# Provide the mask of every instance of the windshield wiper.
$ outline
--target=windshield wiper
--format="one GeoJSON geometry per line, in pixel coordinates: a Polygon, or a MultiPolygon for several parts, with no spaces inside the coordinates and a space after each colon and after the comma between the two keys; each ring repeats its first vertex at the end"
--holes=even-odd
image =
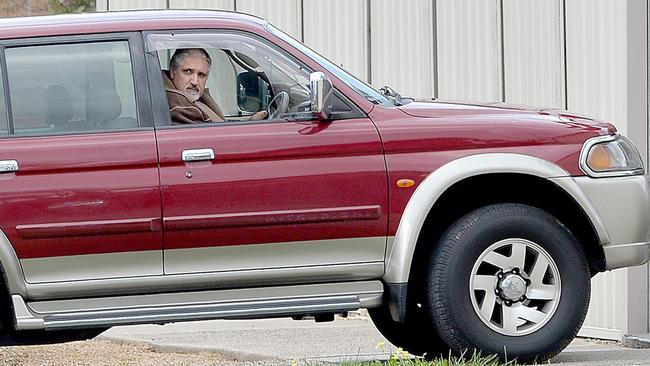
{"type": "Polygon", "coordinates": [[[380,93],[385,96],[390,98],[393,102],[395,106],[402,106],[405,104],[409,103],[415,99],[408,97],[403,97],[398,93],[391,87],[387,85],[384,85],[383,87],[379,89],[380,93]]]}

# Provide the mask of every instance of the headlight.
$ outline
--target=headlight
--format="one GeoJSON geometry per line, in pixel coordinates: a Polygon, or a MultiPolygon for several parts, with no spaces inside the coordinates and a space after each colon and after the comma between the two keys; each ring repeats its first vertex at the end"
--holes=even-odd
{"type": "Polygon", "coordinates": [[[588,175],[594,177],[606,177],[644,174],[644,166],[640,154],[632,142],[626,136],[619,135],[592,138],[583,145],[580,157],[580,164],[583,171],[588,175]]]}

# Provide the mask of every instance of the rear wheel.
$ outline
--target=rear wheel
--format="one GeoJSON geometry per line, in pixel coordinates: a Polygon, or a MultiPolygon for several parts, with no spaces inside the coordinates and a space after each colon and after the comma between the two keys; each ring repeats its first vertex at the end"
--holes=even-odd
{"type": "Polygon", "coordinates": [[[499,204],[481,208],[466,215],[451,226],[442,236],[431,257],[427,287],[427,303],[440,336],[457,353],[478,350],[485,354],[496,354],[503,359],[516,359],[520,362],[543,361],[557,354],[569,344],[582,324],[587,311],[590,293],[590,278],[588,264],[582,249],[576,239],[557,219],[540,209],[520,204],[499,204]]]}

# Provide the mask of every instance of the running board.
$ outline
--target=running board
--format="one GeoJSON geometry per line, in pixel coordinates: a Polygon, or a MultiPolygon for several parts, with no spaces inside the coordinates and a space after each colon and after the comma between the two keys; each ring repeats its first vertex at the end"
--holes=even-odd
{"type": "Polygon", "coordinates": [[[261,318],[340,313],[366,307],[373,307],[381,304],[383,292],[383,284],[379,281],[338,283],[255,288],[129,296],[27,302],[19,295],[12,296],[16,319],[16,330],[37,329],[58,329],[83,328],[146,323],[162,323],[178,321],[221,319],[261,318]]]}

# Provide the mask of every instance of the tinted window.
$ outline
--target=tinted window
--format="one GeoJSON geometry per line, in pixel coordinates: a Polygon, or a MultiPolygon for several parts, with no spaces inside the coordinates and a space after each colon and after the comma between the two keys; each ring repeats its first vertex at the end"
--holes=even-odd
{"type": "Polygon", "coordinates": [[[89,132],[138,127],[133,76],[128,41],[106,42],[20,47],[6,49],[7,71],[14,129],[14,133],[34,135],[56,133],[89,132]]]}

